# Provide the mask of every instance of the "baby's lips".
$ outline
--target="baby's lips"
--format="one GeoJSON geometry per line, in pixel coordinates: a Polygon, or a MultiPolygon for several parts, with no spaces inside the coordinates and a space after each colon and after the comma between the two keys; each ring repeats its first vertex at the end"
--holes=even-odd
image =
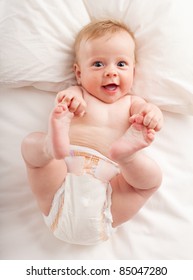
{"type": "Polygon", "coordinates": [[[103,86],[104,88],[110,91],[112,91],[116,90],[118,86],[116,84],[112,83],[113,84],[110,84],[103,86]]]}

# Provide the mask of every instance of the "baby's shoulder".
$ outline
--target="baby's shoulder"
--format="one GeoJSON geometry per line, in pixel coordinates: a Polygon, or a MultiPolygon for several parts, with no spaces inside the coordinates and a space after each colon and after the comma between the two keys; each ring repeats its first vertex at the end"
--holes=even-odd
{"type": "Polygon", "coordinates": [[[131,99],[132,95],[128,94],[127,94],[121,98],[124,102],[131,102],[131,99]]]}
{"type": "Polygon", "coordinates": [[[131,95],[128,95],[128,94],[124,96],[117,101],[117,106],[121,106],[122,108],[127,107],[129,106],[130,108],[131,102],[131,95]]]}
{"type": "Polygon", "coordinates": [[[130,114],[131,100],[131,96],[129,95],[127,95],[123,97],[118,100],[112,104],[110,105],[112,105],[110,109],[110,111],[114,113],[116,110],[116,116],[121,117],[121,116],[125,117],[123,116],[128,116],[130,114]]]}

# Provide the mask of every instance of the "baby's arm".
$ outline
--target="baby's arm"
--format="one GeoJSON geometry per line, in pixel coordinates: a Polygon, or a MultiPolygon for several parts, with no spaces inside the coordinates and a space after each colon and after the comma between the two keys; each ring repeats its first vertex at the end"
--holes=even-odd
{"type": "Polygon", "coordinates": [[[163,115],[160,109],[155,105],[147,102],[141,98],[136,96],[132,96],[131,99],[130,116],[131,114],[130,120],[129,118],[130,123],[142,121],[143,125],[151,129],[155,129],[153,130],[158,131],[162,128],[163,124],[163,115]]]}
{"type": "Polygon", "coordinates": [[[81,87],[77,86],[71,86],[69,88],[58,93],[55,100],[57,104],[59,103],[63,103],[67,104],[69,111],[73,113],[77,116],[83,116],[85,113],[86,107],[86,103],[83,97],[83,93],[81,87]]]}

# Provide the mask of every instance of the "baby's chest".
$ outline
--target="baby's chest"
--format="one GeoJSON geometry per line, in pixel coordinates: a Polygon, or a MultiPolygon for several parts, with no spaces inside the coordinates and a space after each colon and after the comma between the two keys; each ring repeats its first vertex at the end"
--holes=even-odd
{"type": "Polygon", "coordinates": [[[97,102],[94,104],[88,104],[86,112],[84,119],[85,122],[89,122],[93,125],[98,126],[108,127],[116,129],[125,129],[128,127],[129,123],[128,124],[129,116],[129,109],[126,105],[125,107],[122,103],[122,107],[116,106],[114,105],[116,104],[108,104],[99,102],[98,104],[97,102]]]}

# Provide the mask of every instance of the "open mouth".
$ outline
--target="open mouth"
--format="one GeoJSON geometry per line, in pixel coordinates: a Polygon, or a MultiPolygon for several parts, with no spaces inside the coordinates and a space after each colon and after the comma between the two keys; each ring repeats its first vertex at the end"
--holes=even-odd
{"type": "Polygon", "coordinates": [[[102,87],[106,90],[111,91],[112,91],[112,92],[116,90],[118,87],[119,86],[113,83],[111,84],[109,84],[102,87]]]}

